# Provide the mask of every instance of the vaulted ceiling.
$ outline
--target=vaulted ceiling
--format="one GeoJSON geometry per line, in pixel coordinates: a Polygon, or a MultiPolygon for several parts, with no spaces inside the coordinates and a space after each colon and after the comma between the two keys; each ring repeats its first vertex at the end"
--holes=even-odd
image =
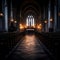
{"type": "MultiPolygon", "coordinates": [[[[38,15],[43,14],[44,10],[45,9],[43,8],[48,9],[48,6],[49,0],[12,0],[7,0],[8,4],[8,6],[10,6],[11,1],[12,1],[13,8],[15,8],[18,14],[22,13],[20,14],[25,17],[29,14],[31,14],[35,16],[40,16],[38,15]]],[[[51,0],[52,4],[54,4],[54,1],[56,0],[51,0]]],[[[9,7],[9,8],[10,8],[11,7],[9,7]]]]}

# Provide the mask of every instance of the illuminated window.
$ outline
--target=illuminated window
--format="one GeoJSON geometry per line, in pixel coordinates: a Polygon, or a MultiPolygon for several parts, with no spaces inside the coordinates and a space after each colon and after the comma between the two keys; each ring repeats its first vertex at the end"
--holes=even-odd
{"type": "Polygon", "coordinates": [[[29,26],[30,27],[35,25],[34,17],[31,15],[29,15],[26,20],[26,26],[29,26]]]}

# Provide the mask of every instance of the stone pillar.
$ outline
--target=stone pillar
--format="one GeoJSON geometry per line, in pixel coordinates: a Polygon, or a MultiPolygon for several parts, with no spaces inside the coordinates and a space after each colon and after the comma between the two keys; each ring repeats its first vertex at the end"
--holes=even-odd
{"type": "Polygon", "coordinates": [[[48,32],[50,27],[50,23],[51,13],[51,1],[49,0],[48,7],[48,32]]]}
{"type": "Polygon", "coordinates": [[[8,31],[8,9],[6,0],[5,1],[5,30],[8,31]]]}
{"type": "Polygon", "coordinates": [[[45,32],[47,32],[47,22],[45,25],[45,32]]]}
{"type": "Polygon", "coordinates": [[[3,29],[3,25],[2,23],[3,21],[3,17],[0,16],[0,31],[4,30],[3,29]]]}
{"type": "Polygon", "coordinates": [[[44,7],[43,11],[44,9],[43,19],[47,18],[46,17],[46,16],[45,5],[44,7]]]}
{"type": "Polygon", "coordinates": [[[57,4],[58,2],[58,14],[57,25],[57,31],[60,31],[60,0],[58,0],[57,4]]]}
{"type": "Polygon", "coordinates": [[[2,9],[4,16],[4,24],[3,22],[4,26],[4,30],[7,31],[8,31],[8,12],[7,1],[6,0],[2,0],[2,9]]]}
{"type": "Polygon", "coordinates": [[[56,32],[57,26],[57,1],[55,0],[54,9],[54,32],[56,32]]]}
{"type": "Polygon", "coordinates": [[[10,14],[11,18],[12,20],[13,18],[13,13],[12,4],[12,0],[11,1],[11,16],[10,14]]]}

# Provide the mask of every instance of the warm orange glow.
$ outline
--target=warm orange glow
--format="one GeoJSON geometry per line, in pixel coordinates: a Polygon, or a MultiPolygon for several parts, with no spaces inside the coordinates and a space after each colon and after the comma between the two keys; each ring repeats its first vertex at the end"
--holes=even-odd
{"type": "Polygon", "coordinates": [[[31,27],[35,28],[35,24],[34,26],[31,27]]]}
{"type": "Polygon", "coordinates": [[[59,11],[58,16],[60,16],[60,12],[59,11]]]}
{"type": "Polygon", "coordinates": [[[28,26],[24,25],[25,28],[35,28],[35,24],[34,26],[28,26]]]}
{"type": "MultiPolygon", "coordinates": [[[[35,42],[36,38],[35,35],[26,35],[25,37],[25,41],[24,41],[26,48],[28,48],[30,51],[30,47],[31,47],[35,46],[35,42]]],[[[32,50],[34,49],[32,48],[31,48],[32,50]]]]}
{"type": "Polygon", "coordinates": [[[42,27],[42,24],[38,24],[40,25],[37,25],[37,29],[40,29],[41,31],[42,27]]]}
{"type": "Polygon", "coordinates": [[[0,16],[3,16],[3,13],[0,13],[0,16]]]}
{"type": "Polygon", "coordinates": [[[42,24],[39,24],[39,26],[42,26],[42,24]]]}
{"type": "Polygon", "coordinates": [[[25,27],[21,24],[19,24],[19,28],[22,29],[25,27]]]}
{"type": "Polygon", "coordinates": [[[51,18],[50,21],[51,22],[54,20],[51,18]]]}
{"type": "Polygon", "coordinates": [[[25,27],[26,28],[27,28],[26,24],[25,27]]]}
{"type": "Polygon", "coordinates": [[[29,56],[34,53],[36,53],[35,49],[36,50],[35,46],[36,47],[38,43],[37,44],[37,39],[35,35],[31,34],[32,35],[29,35],[28,34],[24,36],[22,44],[19,45],[23,48],[20,50],[24,53],[28,54],[29,56]]]}
{"type": "Polygon", "coordinates": [[[15,20],[11,19],[11,23],[12,22],[15,20]]]}
{"type": "Polygon", "coordinates": [[[41,29],[43,28],[39,26],[36,28],[41,29]]]}
{"type": "Polygon", "coordinates": [[[40,29],[40,26],[37,26],[38,29],[40,29]]]}
{"type": "Polygon", "coordinates": [[[14,21],[14,23],[17,23],[17,21],[14,21]]]}
{"type": "Polygon", "coordinates": [[[44,23],[47,23],[47,21],[44,21],[44,23]]]}

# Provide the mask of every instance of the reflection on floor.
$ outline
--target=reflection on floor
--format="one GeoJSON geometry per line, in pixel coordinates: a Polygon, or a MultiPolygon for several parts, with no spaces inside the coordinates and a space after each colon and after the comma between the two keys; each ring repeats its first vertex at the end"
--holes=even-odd
{"type": "Polygon", "coordinates": [[[42,44],[41,46],[40,42],[37,37],[33,34],[26,34],[22,39],[22,41],[17,48],[11,55],[12,56],[9,56],[8,60],[51,60],[49,56],[42,47],[42,44]]]}

